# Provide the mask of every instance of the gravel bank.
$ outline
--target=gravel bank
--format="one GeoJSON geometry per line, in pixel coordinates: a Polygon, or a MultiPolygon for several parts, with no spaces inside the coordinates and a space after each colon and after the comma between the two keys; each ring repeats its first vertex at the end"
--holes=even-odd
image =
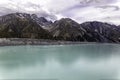
{"type": "MultiPolygon", "coordinates": [[[[0,46],[10,46],[23,45],[60,45],[73,44],[80,44],[84,43],[84,44],[89,42],[79,42],[65,41],[61,41],[53,40],[39,39],[35,39],[21,38],[0,38],[0,46]]],[[[90,41],[90,43],[91,43],[91,42],[90,41]]],[[[94,43],[94,42],[93,41],[93,43],[94,43]]]]}

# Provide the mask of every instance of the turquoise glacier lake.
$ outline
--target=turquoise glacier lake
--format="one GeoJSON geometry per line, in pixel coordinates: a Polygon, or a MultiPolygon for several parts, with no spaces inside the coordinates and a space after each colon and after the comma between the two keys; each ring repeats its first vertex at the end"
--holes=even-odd
{"type": "Polygon", "coordinates": [[[0,47],[0,80],[120,80],[120,45],[116,44],[80,44],[78,45],[57,45],[41,46],[43,45],[37,46],[8,46],[0,47]]]}

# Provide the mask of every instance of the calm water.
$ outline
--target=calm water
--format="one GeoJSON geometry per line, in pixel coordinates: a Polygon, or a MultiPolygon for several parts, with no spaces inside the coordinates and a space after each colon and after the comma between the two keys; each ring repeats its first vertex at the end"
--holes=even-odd
{"type": "Polygon", "coordinates": [[[14,46],[0,47],[0,80],[8,79],[15,80],[21,79],[26,80],[33,80],[37,79],[44,80],[116,80],[120,79],[120,45],[112,44],[81,44],[79,45],[73,45],[55,46],[14,46]]]}

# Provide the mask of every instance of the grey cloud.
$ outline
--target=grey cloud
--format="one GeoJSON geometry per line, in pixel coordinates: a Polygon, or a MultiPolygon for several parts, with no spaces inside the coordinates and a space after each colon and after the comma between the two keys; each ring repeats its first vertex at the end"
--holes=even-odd
{"type": "Polygon", "coordinates": [[[33,3],[29,2],[27,3],[23,6],[30,7],[37,8],[41,8],[41,5],[40,5],[33,3]]]}
{"type": "Polygon", "coordinates": [[[111,9],[112,7],[113,11],[116,11],[120,10],[119,6],[107,5],[103,5],[105,6],[96,6],[96,8],[107,9],[111,9]]]}
{"type": "Polygon", "coordinates": [[[40,17],[44,17],[49,19],[52,20],[56,20],[57,19],[56,15],[51,13],[52,12],[47,12],[43,9],[42,8],[40,5],[29,2],[25,4],[20,5],[22,4],[16,5],[18,4],[13,5],[15,4],[10,4],[8,5],[12,5],[12,6],[17,8],[13,8],[6,5],[8,4],[5,4],[0,5],[0,16],[3,15],[5,15],[11,13],[20,12],[32,14],[36,14],[40,17]],[[36,11],[29,11],[25,9],[28,8],[32,8],[36,11]]]}
{"type": "Polygon", "coordinates": [[[57,18],[55,15],[49,12],[50,13],[46,12],[43,8],[42,10],[42,6],[40,5],[29,2],[24,6],[29,7],[31,7],[37,10],[35,12],[31,12],[31,13],[35,13],[36,14],[40,17],[43,17],[48,18],[52,20],[56,20],[57,18]]]}
{"type": "MultiPolygon", "coordinates": [[[[89,7],[86,5],[82,5],[78,4],[76,5],[75,5],[66,9],[66,11],[73,10],[74,9],[78,9],[79,8],[80,9],[85,7],[89,7]]],[[[64,9],[64,11],[65,11],[65,10],[64,9]]]]}
{"type": "Polygon", "coordinates": [[[0,7],[0,16],[5,15],[7,14],[16,12],[16,10],[4,7],[0,7]]]}
{"type": "Polygon", "coordinates": [[[102,18],[104,19],[108,19],[106,20],[111,19],[120,19],[120,16],[108,16],[106,17],[102,18]]]}
{"type": "Polygon", "coordinates": [[[89,5],[87,6],[91,5],[89,6],[96,5],[100,5],[113,3],[118,1],[116,0],[78,0],[81,6],[82,5],[89,5]]]}
{"type": "Polygon", "coordinates": [[[46,11],[43,11],[35,13],[36,14],[40,17],[44,17],[51,20],[56,20],[57,19],[56,15],[51,13],[47,13],[46,11]]]}
{"type": "Polygon", "coordinates": [[[118,1],[116,0],[75,0],[78,1],[78,4],[71,6],[68,8],[62,11],[62,12],[71,10],[76,9],[80,9],[86,7],[93,6],[97,6],[100,8],[106,8],[104,7],[109,8],[107,7],[112,8],[114,7],[116,11],[118,9],[120,8],[116,6],[100,6],[102,5],[107,5],[111,3],[116,3],[118,1]],[[98,6],[98,5],[99,5],[99,6],[98,6]]]}
{"type": "MultiPolygon", "coordinates": [[[[116,15],[117,17],[120,12],[119,3],[120,0],[69,0],[68,5],[65,0],[45,0],[47,1],[41,0],[4,0],[9,2],[5,3],[4,1],[4,4],[0,4],[0,15],[9,14],[7,13],[21,12],[33,14],[36,14],[40,17],[44,17],[52,20],[56,20],[59,16],[59,18],[64,17],[68,17],[76,20],[80,22],[90,20],[105,20],[103,19],[104,17],[106,21],[110,19],[113,20],[114,20],[118,17],[115,18],[116,15]],[[42,1],[46,3],[44,4],[42,4],[42,1]],[[24,1],[22,2],[19,1],[24,1]],[[117,5],[115,4],[118,3],[117,5]],[[94,16],[95,15],[97,16],[94,16]]],[[[2,2],[1,0],[0,2],[2,2]]]]}

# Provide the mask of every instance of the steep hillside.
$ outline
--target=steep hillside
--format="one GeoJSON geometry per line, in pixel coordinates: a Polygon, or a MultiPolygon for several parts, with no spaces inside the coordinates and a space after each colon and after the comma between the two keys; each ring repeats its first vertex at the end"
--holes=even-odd
{"type": "Polygon", "coordinates": [[[38,24],[37,23],[37,22],[33,20],[31,15],[30,14],[20,13],[13,13],[15,14],[10,14],[3,16],[0,17],[0,37],[8,37],[6,38],[10,37],[14,38],[12,37],[25,38],[48,38],[50,37],[49,33],[45,30],[38,24]]]}

